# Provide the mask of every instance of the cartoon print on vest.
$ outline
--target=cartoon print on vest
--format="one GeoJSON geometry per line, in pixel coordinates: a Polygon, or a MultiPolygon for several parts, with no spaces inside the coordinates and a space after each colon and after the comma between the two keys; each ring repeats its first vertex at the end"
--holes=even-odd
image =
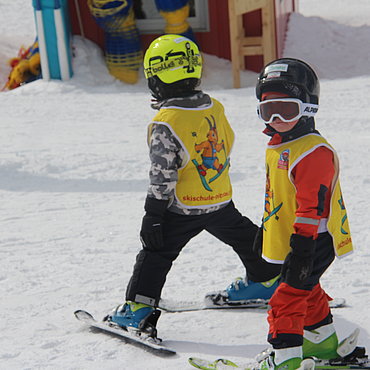
{"type": "MultiPolygon", "coordinates": [[[[195,159],[191,159],[196,168],[200,176],[200,178],[205,189],[209,191],[212,191],[209,184],[217,179],[227,167],[229,163],[229,159],[227,156],[223,140],[219,141],[215,118],[211,114],[212,122],[207,116],[205,118],[209,126],[209,130],[206,136],[206,140],[198,144],[194,143],[195,151],[201,155],[202,162],[200,163],[195,159]],[[225,160],[224,164],[221,163],[217,155],[217,153],[221,152],[223,149],[225,160]],[[207,181],[206,177],[209,170],[213,170],[217,173],[207,181]]],[[[197,132],[192,132],[193,137],[197,138],[197,132]]]]}
{"type": "Polygon", "coordinates": [[[271,187],[269,171],[269,167],[270,166],[266,165],[266,181],[265,202],[265,211],[267,214],[267,216],[263,218],[263,222],[262,222],[264,230],[266,230],[265,225],[266,222],[270,220],[270,218],[274,216],[275,220],[279,220],[279,218],[278,213],[281,208],[283,204],[284,203],[281,203],[277,206],[275,208],[274,199],[274,193],[271,187]],[[271,208],[271,204],[272,206],[272,211],[271,208]]]}
{"type": "Polygon", "coordinates": [[[340,195],[340,200],[339,198],[338,202],[342,211],[344,211],[344,214],[341,221],[341,233],[345,235],[349,234],[348,233],[343,227],[344,224],[347,219],[347,214],[342,195],[342,192],[340,195]]]}

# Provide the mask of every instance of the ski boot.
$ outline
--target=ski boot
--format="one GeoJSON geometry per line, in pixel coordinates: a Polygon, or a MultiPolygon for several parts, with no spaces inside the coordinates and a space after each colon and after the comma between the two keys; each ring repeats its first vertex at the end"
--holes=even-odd
{"type": "Polygon", "coordinates": [[[349,361],[349,359],[353,360],[356,356],[363,359],[365,353],[359,352],[360,347],[357,347],[358,338],[360,331],[357,327],[354,332],[344,339],[339,344],[334,324],[331,323],[309,331],[304,329],[303,354],[304,357],[314,357],[321,360],[332,360],[349,361]]]}
{"type": "Polygon", "coordinates": [[[202,166],[203,165],[198,165],[197,168],[201,176],[206,176],[207,172],[206,171],[202,166]]]}
{"type": "Polygon", "coordinates": [[[315,364],[314,360],[309,358],[305,359],[302,359],[302,347],[300,346],[298,347],[293,347],[273,350],[263,361],[259,363],[258,369],[263,370],[281,369],[288,370],[315,370],[315,364]]]}
{"type": "Polygon", "coordinates": [[[319,359],[332,359],[338,357],[337,349],[338,347],[338,340],[335,328],[333,323],[322,326],[316,329],[309,331],[304,329],[303,355],[305,357],[311,357],[313,356],[319,359]]]}
{"type": "Polygon", "coordinates": [[[267,305],[269,300],[275,291],[280,281],[280,274],[278,276],[268,281],[262,282],[254,282],[250,280],[246,280],[241,278],[238,278],[229,285],[225,290],[217,292],[212,292],[206,295],[205,300],[207,306],[249,306],[267,305]]]}
{"type": "Polygon", "coordinates": [[[136,334],[143,333],[147,336],[154,338],[157,338],[157,333],[156,324],[161,313],[162,312],[151,306],[144,304],[128,301],[124,304],[119,306],[111,312],[112,313],[104,318],[104,321],[107,321],[112,324],[120,327],[130,332],[135,332],[136,334]]]}
{"type": "MultiPolygon", "coordinates": [[[[315,343],[313,347],[310,342],[310,347],[308,347],[304,337],[303,353],[307,353],[310,348],[312,356],[316,358],[315,361],[317,367],[330,367],[334,369],[345,368],[370,368],[370,363],[365,347],[358,347],[357,343],[360,330],[358,328],[354,330],[354,332],[340,342],[337,346],[336,350],[334,351],[335,338],[333,339],[335,333],[330,335],[330,328],[323,329],[320,326],[320,332],[317,336],[317,340],[319,339],[319,335],[326,332],[328,336],[319,343],[315,343]]],[[[314,330],[318,332],[318,329],[314,330]]]]}

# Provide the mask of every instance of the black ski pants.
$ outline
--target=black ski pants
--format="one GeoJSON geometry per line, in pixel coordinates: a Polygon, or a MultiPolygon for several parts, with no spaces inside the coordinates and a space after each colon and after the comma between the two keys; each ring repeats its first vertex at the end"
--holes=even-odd
{"type": "Polygon", "coordinates": [[[167,275],[174,261],[178,256],[184,246],[194,237],[204,230],[231,247],[238,255],[246,269],[248,279],[256,282],[267,281],[280,274],[281,265],[271,264],[265,261],[254,252],[252,246],[258,227],[246,217],[241,215],[231,201],[228,205],[217,211],[207,214],[194,216],[177,214],[167,211],[165,215],[163,226],[163,233],[164,247],[159,250],[148,250],[143,248],[137,256],[134,270],[126,291],[126,299],[132,301],[148,304],[153,306],[157,306],[160,298],[162,289],[165,283],[167,275]]]}

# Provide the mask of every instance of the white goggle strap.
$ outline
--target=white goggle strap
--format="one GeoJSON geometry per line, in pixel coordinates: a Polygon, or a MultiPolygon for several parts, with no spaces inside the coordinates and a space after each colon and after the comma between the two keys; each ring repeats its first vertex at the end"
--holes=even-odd
{"type": "Polygon", "coordinates": [[[301,106],[301,114],[302,116],[306,116],[313,117],[317,112],[319,107],[320,106],[316,104],[304,103],[302,101],[301,106]]]}

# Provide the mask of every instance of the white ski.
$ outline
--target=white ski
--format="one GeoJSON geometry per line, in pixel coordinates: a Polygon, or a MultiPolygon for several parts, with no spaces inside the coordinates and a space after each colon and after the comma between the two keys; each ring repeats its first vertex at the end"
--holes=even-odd
{"type": "MultiPolygon", "coordinates": [[[[261,299],[257,299],[241,301],[239,303],[215,305],[210,300],[200,301],[177,301],[165,298],[160,300],[158,308],[164,311],[169,312],[180,312],[195,311],[211,309],[239,309],[243,308],[254,309],[267,309],[268,305],[268,300],[261,299]]],[[[344,298],[335,298],[329,302],[330,308],[340,308],[346,306],[346,302],[344,298]]]]}
{"type": "Polygon", "coordinates": [[[161,339],[155,338],[150,337],[145,335],[145,333],[133,330],[131,331],[126,331],[126,330],[106,321],[97,321],[89,312],[82,310],[78,310],[74,312],[75,317],[80,321],[85,323],[91,327],[99,330],[104,333],[113,335],[118,337],[126,342],[137,346],[147,350],[155,354],[164,356],[175,355],[176,351],[161,344],[161,339]]]}

